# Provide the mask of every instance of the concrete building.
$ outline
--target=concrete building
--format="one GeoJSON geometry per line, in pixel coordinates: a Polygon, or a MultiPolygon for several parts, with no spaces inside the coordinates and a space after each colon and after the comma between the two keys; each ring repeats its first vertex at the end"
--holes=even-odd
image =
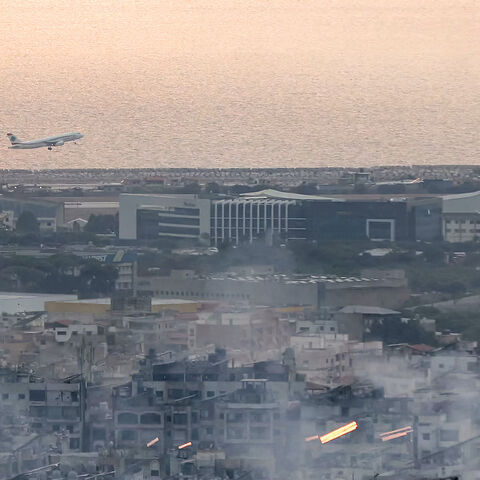
{"type": "Polygon", "coordinates": [[[263,308],[252,310],[223,308],[212,312],[199,312],[197,320],[190,324],[188,330],[188,348],[193,349],[199,349],[213,344],[222,349],[226,349],[230,357],[245,362],[263,360],[276,357],[288,347],[290,338],[294,330],[289,322],[284,320],[273,309],[263,308]]]}
{"type": "Polygon", "coordinates": [[[73,301],[77,299],[76,295],[53,294],[14,292],[0,292],[0,308],[2,313],[11,314],[18,314],[24,312],[38,312],[46,310],[46,304],[52,302],[73,301]]]}
{"type": "Polygon", "coordinates": [[[351,340],[365,341],[366,337],[374,324],[379,323],[387,322],[391,320],[400,319],[400,312],[375,306],[355,305],[348,305],[336,312],[334,316],[338,324],[339,332],[347,334],[351,340]]]}
{"type": "Polygon", "coordinates": [[[369,304],[389,308],[397,308],[410,296],[406,278],[396,279],[356,277],[282,275],[252,275],[216,274],[200,276],[191,273],[183,274],[173,271],[170,276],[140,276],[136,282],[137,293],[145,295],[172,298],[182,298],[207,301],[217,301],[229,303],[246,303],[259,306],[295,306],[319,308],[325,307],[340,308],[349,304],[356,304],[363,300],[369,304]]]}
{"type": "Polygon", "coordinates": [[[167,195],[121,194],[119,202],[119,219],[120,225],[119,238],[125,240],[148,239],[163,237],[199,239],[203,236],[209,237],[210,233],[210,199],[200,199],[197,195],[167,195]]]}
{"type": "Polygon", "coordinates": [[[265,190],[230,198],[201,198],[197,195],[146,195],[120,194],[120,239],[129,240],[168,237],[208,241],[215,246],[228,242],[237,244],[259,240],[267,243],[306,240],[364,239],[393,241],[402,240],[416,240],[433,241],[441,238],[441,198],[392,197],[379,195],[364,197],[343,197],[294,194],[272,190],[265,190]]]}
{"type": "Polygon", "coordinates": [[[284,422],[280,419],[281,408],[274,395],[268,388],[268,383],[266,379],[247,379],[242,379],[242,387],[226,398],[218,402],[218,416],[222,420],[217,437],[219,445],[225,450],[226,456],[225,466],[228,471],[244,467],[258,472],[259,477],[272,478],[275,472],[278,459],[285,439],[284,422]]]}
{"type": "Polygon", "coordinates": [[[35,433],[23,433],[25,434],[13,436],[6,449],[0,448],[0,478],[5,479],[25,477],[21,473],[32,471],[36,469],[40,469],[49,463],[49,451],[55,443],[56,438],[52,435],[39,435],[35,433]]]}
{"type": "Polygon", "coordinates": [[[442,231],[444,240],[455,243],[468,242],[480,239],[480,191],[461,194],[443,196],[442,231]]]}
{"type": "Polygon", "coordinates": [[[88,325],[77,324],[67,325],[63,323],[57,322],[52,325],[55,337],[55,341],[59,343],[65,343],[70,341],[72,337],[82,335],[89,336],[93,336],[99,334],[99,329],[98,325],[94,324],[86,324],[88,325]]]}
{"type": "MultiPolygon", "coordinates": [[[[61,320],[68,319],[76,322],[93,323],[97,320],[109,318],[113,314],[112,303],[112,299],[108,298],[99,298],[95,299],[72,300],[60,301],[49,301],[45,302],[45,309],[47,313],[49,321],[61,320]]],[[[168,310],[177,311],[183,313],[196,313],[200,305],[198,302],[190,300],[153,298],[151,302],[151,312],[156,313],[168,310]]],[[[116,313],[121,315],[120,311],[116,313]]]]}
{"type": "Polygon", "coordinates": [[[85,413],[86,391],[83,380],[78,375],[73,378],[69,378],[63,381],[36,381],[29,384],[29,413],[32,421],[31,426],[37,433],[51,433],[63,431],[68,432],[68,449],[80,451],[83,447],[85,424],[85,413]]]}

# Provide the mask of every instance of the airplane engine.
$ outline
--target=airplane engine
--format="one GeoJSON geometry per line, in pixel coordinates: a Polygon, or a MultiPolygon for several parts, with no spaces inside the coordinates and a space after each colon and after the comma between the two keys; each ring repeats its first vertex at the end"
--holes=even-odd
{"type": "Polygon", "coordinates": [[[55,146],[60,146],[64,145],[64,141],[61,141],[61,140],[57,142],[56,141],[55,146]]]}

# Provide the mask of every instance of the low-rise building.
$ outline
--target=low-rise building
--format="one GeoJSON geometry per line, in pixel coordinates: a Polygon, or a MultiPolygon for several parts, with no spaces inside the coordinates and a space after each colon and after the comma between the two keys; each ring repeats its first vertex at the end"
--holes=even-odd
{"type": "Polygon", "coordinates": [[[476,241],[480,236],[480,191],[443,196],[442,230],[444,241],[455,243],[476,241]]]}

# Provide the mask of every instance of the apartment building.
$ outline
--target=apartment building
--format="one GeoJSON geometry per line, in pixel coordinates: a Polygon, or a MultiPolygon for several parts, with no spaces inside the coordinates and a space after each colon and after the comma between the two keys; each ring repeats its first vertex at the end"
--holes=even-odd
{"type": "Polygon", "coordinates": [[[84,382],[79,375],[60,381],[53,381],[39,380],[29,384],[28,399],[29,413],[33,430],[39,433],[51,433],[64,431],[68,433],[68,449],[80,451],[83,447],[85,424],[85,411],[86,391],[84,382]]]}

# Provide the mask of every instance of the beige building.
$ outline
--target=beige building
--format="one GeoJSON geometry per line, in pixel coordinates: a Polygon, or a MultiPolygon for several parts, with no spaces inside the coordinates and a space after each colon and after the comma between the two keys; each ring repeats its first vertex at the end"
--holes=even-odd
{"type": "Polygon", "coordinates": [[[443,197],[443,207],[442,230],[444,240],[454,243],[468,242],[480,239],[480,191],[454,195],[450,195],[443,197]]]}
{"type": "MultiPolygon", "coordinates": [[[[49,301],[45,302],[45,309],[47,312],[49,321],[60,320],[68,318],[70,320],[89,323],[109,317],[111,309],[111,298],[98,298],[96,299],[90,299],[63,301],[49,301]]],[[[200,303],[190,300],[152,298],[151,312],[154,313],[170,310],[182,313],[196,313],[200,307],[200,303]]]]}

